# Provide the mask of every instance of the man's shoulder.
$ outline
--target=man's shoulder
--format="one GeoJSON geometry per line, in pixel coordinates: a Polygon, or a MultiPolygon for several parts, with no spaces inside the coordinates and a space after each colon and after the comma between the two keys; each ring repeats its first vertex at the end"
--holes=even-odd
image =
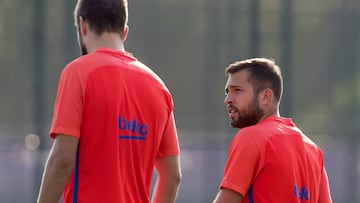
{"type": "Polygon", "coordinates": [[[264,134],[264,131],[256,125],[252,125],[254,126],[250,126],[240,129],[237,133],[233,140],[233,143],[251,144],[262,145],[266,143],[266,136],[262,135],[264,134]]]}
{"type": "Polygon", "coordinates": [[[244,142],[244,141],[257,143],[258,145],[262,145],[267,143],[272,136],[276,134],[274,131],[276,131],[276,129],[273,122],[270,119],[269,122],[262,122],[240,129],[237,133],[234,139],[240,141],[240,142],[244,142]]]}
{"type": "Polygon", "coordinates": [[[66,65],[63,70],[64,74],[72,74],[74,73],[78,75],[88,75],[89,72],[98,68],[105,66],[107,66],[114,63],[111,63],[107,62],[106,58],[107,56],[103,54],[100,54],[96,52],[94,52],[79,57],[73,60],[66,65]]]}
{"type": "Polygon", "coordinates": [[[88,60],[87,58],[89,57],[81,56],[71,61],[64,67],[63,72],[71,72],[81,68],[82,67],[86,66],[88,60]]]}
{"type": "Polygon", "coordinates": [[[161,86],[161,88],[166,89],[164,90],[169,91],[166,86],[166,85],[160,77],[149,67],[143,63],[137,60],[130,62],[130,65],[136,69],[136,70],[142,74],[146,75],[146,77],[151,78],[153,83],[161,86]]]}
{"type": "Polygon", "coordinates": [[[264,129],[264,125],[260,124],[255,124],[257,125],[252,125],[241,129],[238,131],[237,136],[256,136],[262,134],[267,129],[264,129]]]}
{"type": "Polygon", "coordinates": [[[65,68],[75,69],[80,67],[88,65],[95,61],[99,59],[99,57],[97,55],[93,54],[88,54],[86,55],[80,56],[76,58],[67,64],[65,68]]]}

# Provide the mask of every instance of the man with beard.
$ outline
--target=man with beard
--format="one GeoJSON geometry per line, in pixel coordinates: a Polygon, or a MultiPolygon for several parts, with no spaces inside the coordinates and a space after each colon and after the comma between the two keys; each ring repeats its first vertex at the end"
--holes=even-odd
{"type": "Polygon", "coordinates": [[[170,93],[160,78],[149,68],[140,62],[132,55],[124,50],[124,42],[128,33],[127,18],[127,0],[78,0],[74,13],[75,23],[78,29],[79,44],[83,55],[70,63],[64,68],[60,78],[50,135],[54,142],[46,164],[38,199],[38,203],[57,203],[63,194],[64,203],[76,202],[97,203],[103,202],[108,203],[145,203],[150,202],[150,188],[154,167],[158,175],[152,198],[152,203],[175,202],[181,176],[179,161],[179,147],[173,112],[173,101],[170,93]]]}
{"type": "Polygon", "coordinates": [[[220,185],[220,190],[213,203],[287,203],[292,202],[323,203],[332,203],[326,171],[324,165],[323,153],[319,147],[301,132],[290,119],[281,117],[279,113],[279,106],[282,95],[283,83],[280,68],[271,60],[263,58],[253,58],[231,64],[226,70],[228,78],[225,88],[226,97],[224,101],[227,107],[232,127],[241,129],[234,138],[230,146],[223,179],[220,185]]]}

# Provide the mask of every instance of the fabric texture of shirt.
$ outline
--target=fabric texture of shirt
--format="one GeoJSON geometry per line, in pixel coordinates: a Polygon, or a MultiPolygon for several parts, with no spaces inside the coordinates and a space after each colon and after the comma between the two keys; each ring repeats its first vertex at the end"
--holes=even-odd
{"type": "Polygon", "coordinates": [[[243,196],[241,203],[287,203],[291,202],[304,203],[331,203],[326,172],[324,166],[323,153],[319,147],[315,144],[298,129],[290,119],[273,116],[261,121],[255,125],[241,129],[234,138],[230,145],[227,162],[225,167],[224,176],[220,188],[226,188],[237,192],[243,196]]]}
{"type": "Polygon", "coordinates": [[[94,203],[104,202],[108,203],[123,202],[130,203],[149,202],[150,188],[155,160],[159,157],[178,155],[180,151],[173,113],[173,101],[171,95],[159,77],[146,66],[141,63],[129,53],[105,49],[99,49],[94,52],[78,58],[66,66],[61,75],[59,83],[50,135],[54,139],[59,133],[79,138],[79,145],[75,170],[64,191],[64,202],[94,203]]]}

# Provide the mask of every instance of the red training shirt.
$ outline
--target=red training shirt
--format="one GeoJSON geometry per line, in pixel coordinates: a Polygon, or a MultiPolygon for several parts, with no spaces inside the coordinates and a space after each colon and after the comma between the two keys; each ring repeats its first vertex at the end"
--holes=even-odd
{"type": "Polygon", "coordinates": [[[180,153],[173,113],[173,103],[171,95],[159,77],[147,67],[141,63],[129,53],[105,49],[99,49],[94,52],[78,58],[65,67],[60,78],[54,110],[53,120],[50,134],[53,139],[58,133],[79,138],[78,156],[74,172],[64,191],[64,203],[72,203],[74,197],[78,203],[97,203],[101,202],[112,203],[124,202],[129,203],[149,202],[149,196],[155,158],[159,157],[176,155],[180,153]]]}
{"type": "Polygon", "coordinates": [[[255,125],[241,129],[234,138],[229,148],[228,159],[225,169],[224,176],[220,187],[234,190],[243,196],[242,203],[330,203],[331,200],[326,172],[324,167],[323,154],[319,147],[317,146],[298,129],[290,119],[273,116],[262,121],[255,125]]]}

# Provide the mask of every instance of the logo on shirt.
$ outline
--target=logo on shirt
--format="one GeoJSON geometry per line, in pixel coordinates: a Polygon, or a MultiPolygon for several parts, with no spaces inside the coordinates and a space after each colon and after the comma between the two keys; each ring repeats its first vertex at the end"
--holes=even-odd
{"type": "Polygon", "coordinates": [[[148,133],[148,129],[149,129],[147,125],[139,123],[136,119],[129,121],[124,118],[121,116],[119,116],[118,119],[118,127],[121,133],[125,133],[120,135],[119,134],[119,139],[127,139],[142,140],[146,140],[146,137],[148,133]]]}
{"type": "Polygon", "coordinates": [[[304,200],[309,201],[310,197],[310,193],[308,189],[304,186],[300,188],[301,187],[298,187],[295,183],[294,185],[294,195],[298,198],[302,200],[304,200]]]}

